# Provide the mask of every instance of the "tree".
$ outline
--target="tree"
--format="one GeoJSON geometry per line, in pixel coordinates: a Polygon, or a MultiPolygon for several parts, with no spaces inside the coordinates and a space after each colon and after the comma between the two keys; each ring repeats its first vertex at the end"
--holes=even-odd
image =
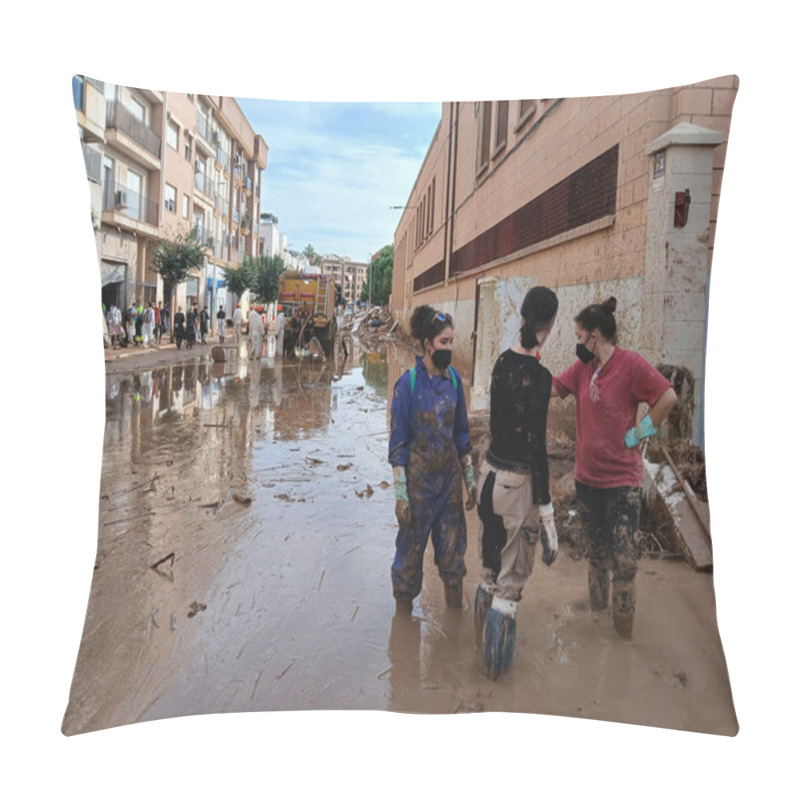
{"type": "Polygon", "coordinates": [[[322,261],[322,257],[315,249],[312,244],[309,243],[303,250],[303,254],[308,260],[311,265],[319,265],[322,261]]]}
{"type": "MultiPolygon", "coordinates": [[[[161,275],[164,286],[164,296],[170,310],[170,324],[174,309],[174,294],[177,287],[186,280],[190,271],[201,267],[203,263],[205,254],[205,248],[197,242],[194,230],[185,235],[178,234],[174,240],[163,240],[153,256],[153,269],[161,275]]],[[[173,330],[172,323],[169,331],[173,330]]]]}
{"type": "Polygon", "coordinates": [[[387,245],[379,251],[368,266],[367,275],[367,281],[363,284],[360,300],[364,302],[370,299],[370,286],[371,288],[371,300],[373,305],[384,305],[388,302],[392,289],[392,282],[394,251],[394,245],[387,245]]]}
{"type": "Polygon", "coordinates": [[[280,275],[285,271],[285,262],[280,256],[270,256],[262,255],[256,258],[245,257],[242,266],[248,281],[247,287],[256,294],[263,303],[268,304],[278,299],[280,275]]]}
{"type": "Polygon", "coordinates": [[[224,277],[222,282],[231,292],[235,294],[238,301],[246,290],[250,288],[254,278],[251,274],[251,265],[248,263],[249,259],[245,258],[241,266],[237,269],[226,267],[222,268],[224,277]]]}

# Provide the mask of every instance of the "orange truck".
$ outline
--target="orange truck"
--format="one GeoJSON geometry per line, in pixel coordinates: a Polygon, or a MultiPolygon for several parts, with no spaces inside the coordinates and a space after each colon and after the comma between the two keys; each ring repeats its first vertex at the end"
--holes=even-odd
{"type": "Polygon", "coordinates": [[[278,300],[286,319],[284,338],[284,354],[290,354],[297,348],[301,350],[308,349],[311,338],[316,337],[326,355],[332,355],[337,326],[335,312],[336,288],[333,276],[303,273],[298,271],[288,270],[280,275],[278,300]]]}

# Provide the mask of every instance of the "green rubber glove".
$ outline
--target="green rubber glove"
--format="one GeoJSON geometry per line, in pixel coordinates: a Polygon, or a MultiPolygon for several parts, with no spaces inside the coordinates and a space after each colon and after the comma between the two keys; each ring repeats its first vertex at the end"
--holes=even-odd
{"type": "Polygon", "coordinates": [[[475,507],[477,500],[477,487],[474,476],[474,471],[471,454],[467,453],[461,457],[461,467],[468,494],[468,498],[464,508],[469,511],[475,507]]]}
{"type": "Polygon", "coordinates": [[[393,473],[396,502],[395,513],[399,524],[407,526],[411,526],[411,511],[407,488],[407,482],[405,468],[401,466],[393,468],[393,473]]]}
{"type": "Polygon", "coordinates": [[[629,429],[626,433],[624,438],[626,447],[630,449],[636,446],[644,439],[655,434],[657,431],[653,423],[649,413],[638,423],[636,427],[629,429]]]}

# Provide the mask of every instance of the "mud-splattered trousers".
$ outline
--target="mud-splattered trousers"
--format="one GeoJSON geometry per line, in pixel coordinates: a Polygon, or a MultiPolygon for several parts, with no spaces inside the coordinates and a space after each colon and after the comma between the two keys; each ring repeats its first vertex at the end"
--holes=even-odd
{"type": "Polygon", "coordinates": [[[641,502],[641,489],[634,487],[594,488],[576,481],[576,491],[582,524],[588,540],[589,579],[589,592],[592,611],[607,608],[609,600],[609,570],[613,574],[612,607],[616,626],[631,627],[635,608],[635,579],[639,554],[639,545],[637,539],[641,502]]]}
{"type": "Polygon", "coordinates": [[[466,523],[462,499],[462,477],[459,457],[470,451],[467,414],[462,382],[457,372],[449,369],[431,379],[418,356],[413,401],[409,373],[404,373],[396,383],[392,402],[389,459],[392,466],[405,466],[411,517],[411,525],[400,524],[396,540],[396,552],[391,571],[394,597],[400,599],[414,599],[421,591],[424,552],[430,535],[434,550],[434,557],[441,579],[447,584],[455,584],[465,575],[466,523]]]}
{"type": "Polygon", "coordinates": [[[522,590],[533,569],[536,548],[539,537],[540,522],[539,507],[531,502],[532,491],[530,471],[518,472],[497,469],[484,460],[480,470],[478,488],[478,512],[481,523],[479,545],[482,561],[481,584],[494,596],[518,602],[522,595],[522,590]]]}

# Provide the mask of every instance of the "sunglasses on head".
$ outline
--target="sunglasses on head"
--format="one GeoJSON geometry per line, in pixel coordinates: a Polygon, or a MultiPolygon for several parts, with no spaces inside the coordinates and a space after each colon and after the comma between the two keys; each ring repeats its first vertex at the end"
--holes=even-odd
{"type": "Polygon", "coordinates": [[[452,318],[450,314],[442,314],[441,312],[437,312],[434,317],[434,319],[440,322],[444,322],[452,325],[452,318]]]}

